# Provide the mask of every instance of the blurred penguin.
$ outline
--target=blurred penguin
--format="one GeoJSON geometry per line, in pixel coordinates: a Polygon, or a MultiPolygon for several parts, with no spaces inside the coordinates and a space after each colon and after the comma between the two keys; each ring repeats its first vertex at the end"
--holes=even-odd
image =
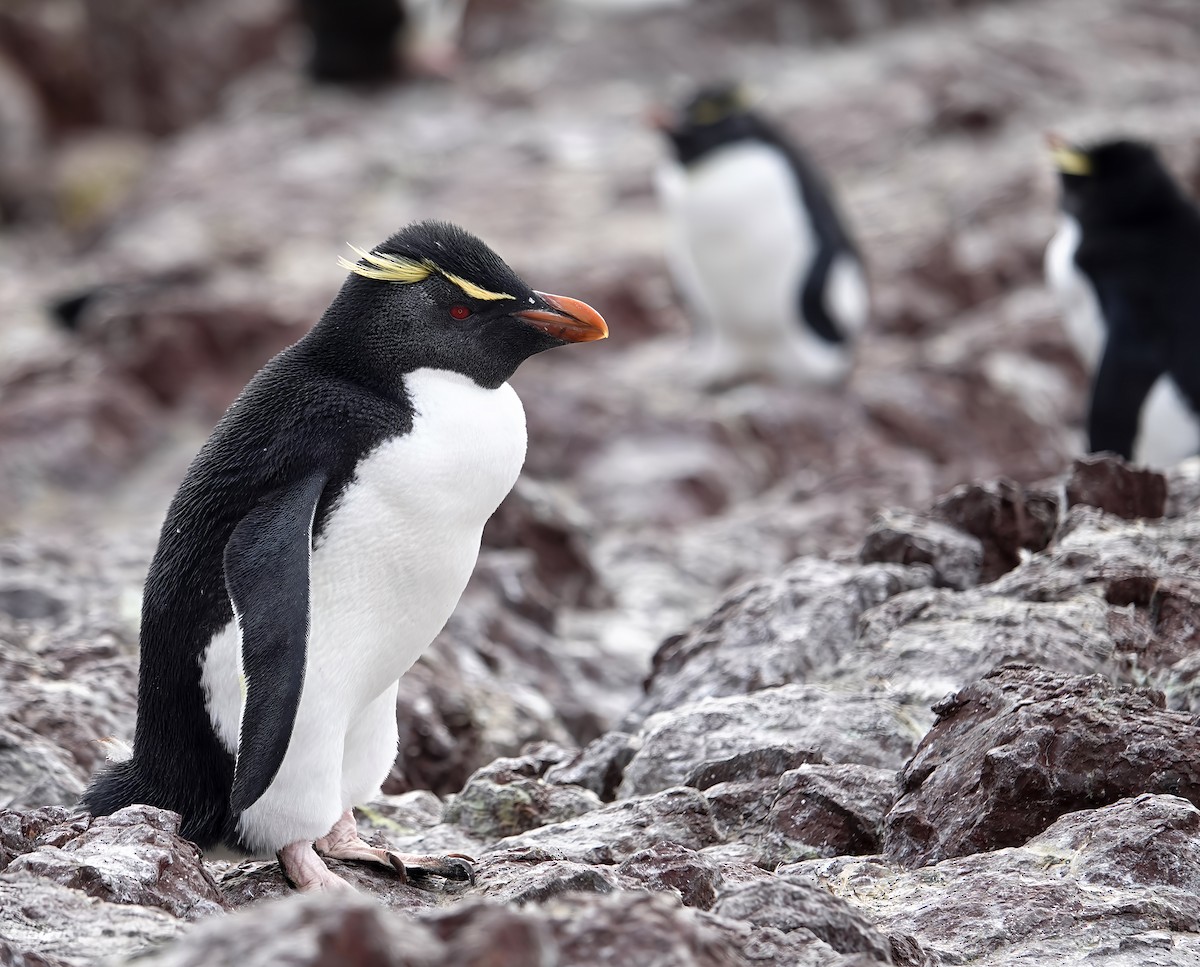
{"type": "Polygon", "coordinates": [[[810,160],[764,119],[749,109],[744,91],[733,84],[702,88],[676,117],[655,117],[675,156],[660,167],[657,186],[668,217],[668,263],[693,318],[705,353],[700,375],[701,384],[715,389],[758,378],[813,385],[834,385],[845,381],[853,361],[853,342],[868,322],[869,296],[862,261],[825,180],[810,160]]]}
{"type": "Polygon", "coordinates": [[[1087,425],[1089,451],[1112,451],[1136,462],[1164,468],[1200,451],[1200,210],[1188,199],[1148,144],[1125,140],[1106,141],[1081,149],[1052,134],[1047,139],[1060,176],[1062,214],[1059,229],[1046,250],[1045,266],[1048,283],[1061,300],[1067,333],[1093,379],[1087,425]]]}
{"type": "Polygon", "coordinates": [[[312,80],[323,83],[364,84],[387,82],[402,72],[414,76],[447,78],[452,74],[458,59],[457,41],[461,28],[467,0],[299,0],[300,16],[310,35],[311,45],[307,71],[312,80]]]}

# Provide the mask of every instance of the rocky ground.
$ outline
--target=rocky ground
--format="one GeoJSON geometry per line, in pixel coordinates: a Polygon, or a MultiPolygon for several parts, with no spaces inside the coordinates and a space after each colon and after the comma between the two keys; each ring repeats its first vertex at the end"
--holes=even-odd
{"type": "MultiPolygon", "coordinates": [[[[598,4],[516,5],[468,23],[469,59],[454,86],[401,86],[364,95],[306,89],[278,3],[247,3],[222,56],[194,59],[188,93],[92,100],[36,31],[0,78],[0,129],[34,161],[0,170],[0,196],[35,200],[0,232],[0,964],[117,963],[580,965],[1189,965],[1200,961],[1200,464],[1156,474],[1077,457],[1085,386],[1040,281],[1040,253],[1054,226],[1054,190],[1040,135],[1048,127],[1078,138],[1124,131],[1154,139],[1183,179],[1200,182],[1200,109],[1194,97],[1200,14],[1189,0],[1050,0],[990,5],[865,34],[838,47],[799,43],[880,25],[890,5],[859,3],[849,21],[812,2],[806,18],[780,20],[770,5],[704,0],[666,10],[606,12],[598,4]],[[175,816],[142,806],[96,821],[71,811],[109,736],[132,736],[140,585],[165,503],[206,430],[254,368],[310,325],[339,283],[342,241],[370,245],[413,217],[457,219],[484,237],[535,286],[588,299],[607,316],[612,340],[535,359],[516,378],[531,423],[527,473],[489,526],[477,573],[446,631],[400,686],[401,753],[381,799],[360,813],[365,834],[412,851],[454,850],[479,857],[475,884],[400,884],[383,872],[341,865],[361,899],[299,899],[271,864],[213,862],[177,836],[175,816]],[[661,147],[639,121],[650,104],[678,96],[688,76],[744,76],[834,176],[871,267],[877,311],[850,385],[839,393],[749,386],[715,397],[689,389],[686,328],[665,275],[651,173],[661,147]],[[50,324],[47,304],[92,292],[73,333],[50,324]]],[[[199,21],[180,21],[160,43],[194,43],[199,21]]]]}

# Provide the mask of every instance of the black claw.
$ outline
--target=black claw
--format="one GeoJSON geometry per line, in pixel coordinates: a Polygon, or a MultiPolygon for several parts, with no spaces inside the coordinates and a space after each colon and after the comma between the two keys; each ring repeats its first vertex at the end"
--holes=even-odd
{"type": "Polygon", "coordinates": [[[440,876],[449,880],[464,881],[473,885],[476,880],[474,866],[468,861],[452,857],[439,858],[433,863],[428,866],[414,866],[410,865],[406,868],[409,875],[416,877],[440,876]]]}
{"type": "Polygon", "coordinates": [[[396,855],[388,853],[388,858],[399,880],[402,884],[406,884],[408,880],[408,871],[403,863],[396,855]]]}

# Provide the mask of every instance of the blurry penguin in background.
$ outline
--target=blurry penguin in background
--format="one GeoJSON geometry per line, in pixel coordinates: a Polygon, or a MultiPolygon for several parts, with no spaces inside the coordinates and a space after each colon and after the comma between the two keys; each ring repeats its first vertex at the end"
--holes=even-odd
{"type": "Polygon", "coordinates": [[[311,43],[307,71],[312,80],[323,83],[362,84],[388,82],[402,72],[415,76],[446,78],[452,74],[458,60],[457,39],[461,28],[467,0],[299,0],[300,17],[310,35],[311,43]]]}
{"type": "Polygon", "coordinates": [[[1047,137],[1061,181],[1062,221],[1045,254],[1047,282],[1062,302],[1066,331],[1093,379],[1087,423],[1089,451],[1111,451],[1139,463],[1165,468],[1200,451],[1200,211],[1177,185],[1150,145],[1118,139],[1079,148],[1052,134],[1047,137]]]}
{"type": "Polygon", "coordinates": [[[834,385],[845,381],[853,362],[853,342],[868,322],[869,296],[862,261],[825,180],[812,162],[765,120],[749,109],[743,91],[733,84],[702,88],[675,118],[655,117],[675,156],[660,167],[657,188],[668,218],[668,263],[696,325],[705,356],[700,375],[701,384],[715,389],[758,378],[810,385],[834,385]]]}

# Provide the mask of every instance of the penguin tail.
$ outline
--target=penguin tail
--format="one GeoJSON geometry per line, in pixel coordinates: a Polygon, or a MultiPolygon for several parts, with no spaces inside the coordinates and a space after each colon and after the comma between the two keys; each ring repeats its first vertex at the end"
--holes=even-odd
{"type": "Polygon", "coordinates": [[[140,775],[134,757],[121,761],[111,762],[93,777],[80,800],[80,807],[94,816],[107,816],[125,807],[138,802],[154,803],[154,797],[146,795],[146,784],[140,775]]]}

